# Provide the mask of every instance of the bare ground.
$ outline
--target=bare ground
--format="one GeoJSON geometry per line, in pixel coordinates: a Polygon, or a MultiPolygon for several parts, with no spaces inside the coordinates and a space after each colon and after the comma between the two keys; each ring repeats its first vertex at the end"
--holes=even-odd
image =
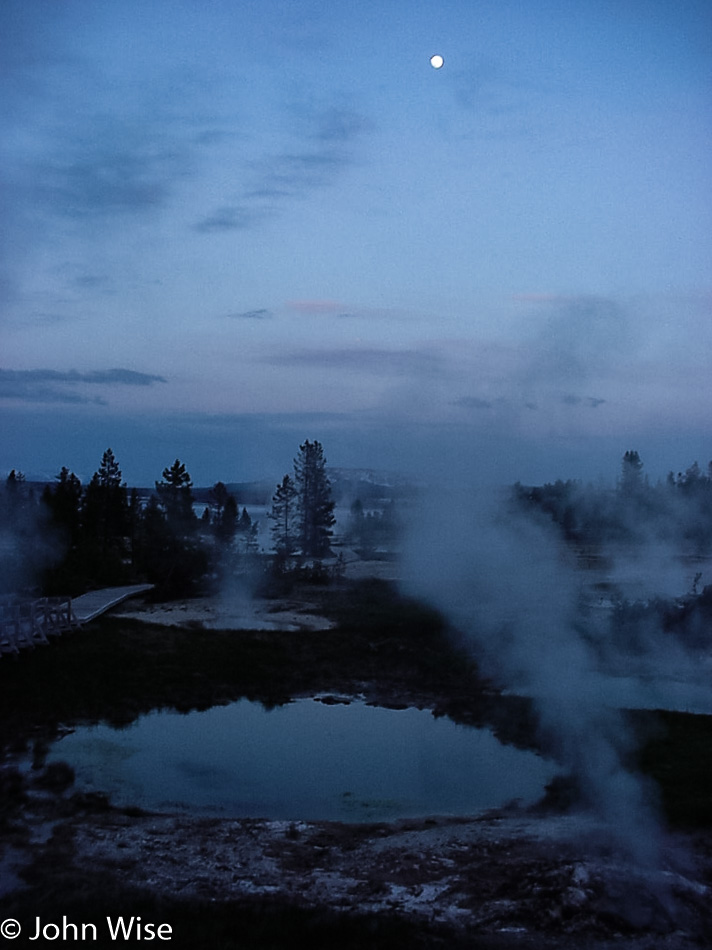
{"type": "Polygon", "coordinates": [[[258,901],[356,915],[395,916],[440,935],[449,934],[457,946],[670,948],[707,947],[712,936],[708,893],[712,878],[712,835],[672,835],[663,846],[657,866],[645,868],[625,860],[591,816],[490,813],[466,819],[439,817],[371,825],[337,823],[202,819],[176,815],[131,814],[111,809],[96,812],[92,800],[33,792],[23,814],[3,840],[5,884],[18,884],[24,879],[44,894],[50,887],[86,887],[87,876],[112,882],[112,888],[171,902],[195,902],[215,908],[258,901]]]}
{"type": "Polygon", "coordinates": [[[318,613],[318,604],[295,598],[268,599],[252,598],[235,594],[234,596],[218,595],[137,606],[130,603],[121,608],[121,615],[131,619],[145,620],[155,624],[170,626],[177,625],[211,630],[226,629],[281,630],[289,631],[330,629],[335,625],[318,613]]]}

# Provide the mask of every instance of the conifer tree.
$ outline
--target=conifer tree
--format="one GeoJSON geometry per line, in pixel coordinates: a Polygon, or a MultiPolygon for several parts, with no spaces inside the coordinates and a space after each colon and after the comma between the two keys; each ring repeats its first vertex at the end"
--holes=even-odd
{"type": "Polygon", "coordinates": [[[61,531],[66,533],[68,542],[72,546],[78,542],[80,526],[80,510],[82,495],[82,487],[80,479],[64,465],[56,478],[57,483],[53,488],[47,484],[42,496],[42,502],[49,509],[53,523],[59,527],[61,531]]]}
{"type": "MultiPolygon", "coordinates": [[[[88,539],[98,542],[104,555],[111,549],[122,551],[123,541],[128,532],[128,502],[126,485],[122,481],[121,470],[112,450],[108,448],[103,454],[99,469],[95,472],[85,492],[82,509],[82,525],[88,539]]],[[[63,478],[60,472],[60,485],[63,478]]]]}
{"type": "Polygon", "coordinates": [[[323,446],[317,441],[311,442],[307,440],[300,448],[300,453],[294,461],[294,479],[297,491],[297,501],[299,520],[299,545],[303,555],[312,558],[322,558],[330,552],[330,540],[335,519],[333,512],[334,504],[331,493],[331,485],[326,472],[326,460],[323,453],[323,446]]]}
{"type": "Polygon", "coordinates": [[[297,489],[291,478],[287,473],[280,484],[278,484],[272,500],[272,508],[268,516],[273,522],[271,530],[274,548],[280,558],[289,558],[295,553],[297,545],[297,489]]]}
{"type": "Polygon", "coordinates": [[[197,522],[193,509],[192,480],[183,463],[177,458],[172,466],[163,470],[161,481],[155,483],[159,501],[165,513],[169,527],[178,535],[191,534],[195,529],[197,522]]]}

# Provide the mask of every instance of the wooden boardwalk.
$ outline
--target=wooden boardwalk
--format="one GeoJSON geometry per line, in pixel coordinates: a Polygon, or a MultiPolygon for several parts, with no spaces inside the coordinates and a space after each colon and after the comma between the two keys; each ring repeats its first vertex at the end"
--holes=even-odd
{"type": "Polygon", "coordinates": [[[72,605],[75,616],[80,624],[86,623],[96,618],[126,600],[152,589],[154,585],[150,584],[140,584],[131,586],[108,588],[90,592],[72,599],[72,605]]]}
{"type": "Polygon", "coordinates": [[[17,654],[22,649],[48,643],[50,638],[78,628],[101,615],[127,599],[152,589],[151,583],[110,588],[90,592],[73,599],[68,597],[46,597],[24,602],[11,599],[0,602],[0,654],[17,654]]]}

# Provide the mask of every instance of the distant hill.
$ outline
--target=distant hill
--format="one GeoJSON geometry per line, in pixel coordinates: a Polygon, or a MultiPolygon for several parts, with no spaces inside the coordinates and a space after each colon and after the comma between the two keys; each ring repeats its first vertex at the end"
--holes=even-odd
{"type": "MultiPolygon", "coordinates": [[[[413,498],[418,492],[418,485],[411,479],[399,473],[367,468],[344,468],[327,466],[327,472],[331,482],[334,499],[338,503],[348,504],[358,498],[364,503],[403,498],[413,498]]],[[[261,479],[253,481],[225,483],[229,492],[234,495],[239,505],[258,506],[269,506],[277,485],[277,479],[261,479]]],[[[34,474],[26,479],[26,484],[39,497],[46,485],[56,486],[56,476],[45,477],[41,474],[34,474]]],[[[201,505],[208,504],[213,485],[193,487],[195,503],[201,505]]],[[[142,502],[146,502],[155,491],[155,486],[128,486],[129,492],[135,488],[142,502]]]]}

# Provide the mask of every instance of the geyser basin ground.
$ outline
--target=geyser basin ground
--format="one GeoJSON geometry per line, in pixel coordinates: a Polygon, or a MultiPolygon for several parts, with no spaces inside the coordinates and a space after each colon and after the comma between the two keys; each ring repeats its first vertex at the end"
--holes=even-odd
{"type": "Polygon", "coordinates": [[[77,787],[109,793],[114,803],[158,810],[248,818],[361,821],[385,820],[434,814],[465,815],[518,800],[527,805],[540,798],[557,767],[534,753],[501,744],[490,730],[462,726],[424,710],[382,708],[355,702],[333,704],[303,699],[272,709],[246,700],[186,715],[158,711],[141,717],[132,725],[119,731],[106,725],[79,728],[55,744],[47,761],[66,760],[77,772],[77,787]]]}

